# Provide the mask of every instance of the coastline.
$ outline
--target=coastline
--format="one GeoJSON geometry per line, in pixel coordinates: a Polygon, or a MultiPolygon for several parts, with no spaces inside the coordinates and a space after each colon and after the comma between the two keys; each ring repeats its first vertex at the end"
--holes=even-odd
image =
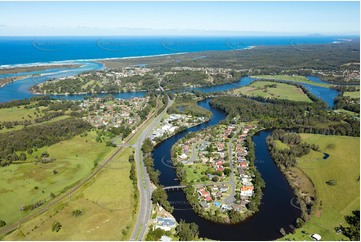
{"type": "Polygon", "coordinates": [[[0,70],[3,69],[7,69],[21,67],[44,66],[50,66],[62,64],[67,65],[77,63],[81,64],[83,62],[94,62],[102,64],[104,64],[100,61],[112,60],[133,59],[145,58],[150,57],[159,57],[164,56],[177,55],[190,53],[192,52],[181,52],[179,53],[160,54],[152,55],[135,56],[119,57],[114,57],[100,58],[80,59],[75,59],[56,61],[40,62],[26,63],[12,64],[8,64],[0,65],[0,70]]]}
{"type": "MultiPolygon", "coordinates": [[[[76,59],[58,60],[42,62],[21,63],[13,64],[0,64],[0,70],[2,69],[18,67],[42,66],[46,66],[69,63],[80,62],[99,62],[109,60],[133,59],[152,57],[165,56],[185,54],[192,53],[212,51],[235,51],[250,50],[265,45],[250,45],[243,48],[232,48],[221,50],[200,50],[188,52],[169,53],[148,55],[134,56],[116,57],[96,58],[76,59]]],[[[337,38],[336,40],[336,36],[324,36],[327,37],[334,37],[335,39],[329,42],[322,44],[338,44],[354,40],[352,38],[345,39],[351,36],[345,36],[345,38],[337,38]]],[[[310,43],[309,45],[317,45],[320,43],[310,43]]],[[[275,46],[279,46],[278,44],[276,45],[266,45],[269,47],[275,46]]],[[[280,46],[286,46],[285,44],[280,46]]]]}

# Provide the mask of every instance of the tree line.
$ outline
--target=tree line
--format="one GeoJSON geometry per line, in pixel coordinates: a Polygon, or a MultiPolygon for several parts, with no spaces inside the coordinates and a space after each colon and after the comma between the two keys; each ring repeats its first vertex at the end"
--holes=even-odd
{"type": "Polygon", "coordinates": [[[359,121],[347,115],[334,113],[335,112],[324,109],[323,105],[312,104],[308,105],[304,104],[296,104],[292,101],[284,100],[276,104],[267,102],[267,103],[257,101],[242,97],[224,96],[212,98],[210,103],[213,107],[221,109],[225,111],[232,118],[238,115],[240,116],[240,121],[246,122],[253,121],[258,121],[260,127],[269,128],[291,128],[296,129],[300,132],[305,132],[323,134],[355,136],[359,136],[360,132],[359,121]]]}
{"type": "Polygon", "coordinates": [[[154,160],[152,157],[152,153],[154,146],[152,142],[152,141],[148,138],[144,140],[142,147],[143,157],[144,163],[145,165],[151,181],[153,183],[157,186],[156,190],[153,191],[152,195],[152,199],[153,203],[157,204],[157,203],[161,205],[163,208],[169,212],[173,212],[173,208],[171,205],[168,200],[168,196],[166,192],[159,183],[159,179],[160,171],[155,169],[154,166],[154,160]]]}
{"type": "Polygon", "coordinates": [[[21,151],[31,153],[33,149],[40,148],[44,146],[49,146],[61,141],[70,139],[75,136],[80,134],[90,129],[91,129],[91,125],[83,120],[71,118],[62,120],[56,121],[49,124],[45,124],[41,125],[26,127],[20,130],[15,131],[11,131],[4,133],[0,133],[0,162],[2,166],[11,164],[14,160],[15,161],[19,160],[19,155],[18,157],[17,152],[21,151]]]}
{"type": "Polygon", "coordinates": [[[309,144],[301,141],[301,136],[297,133],[289,133],[284,130],[274,130],[271,135],[267,137],[267,145],[271,155],[274,160],[277,164],[285,167],[285,168],[294,166],[297,162],[296,158],[301,157],[307,154],[312,150],[318,151],[319,149],[318,145],[313,144],[309,144]],[[276,144],[275,140],[278,140],[286,144],[291,148],[288,149],[279,149],[276,144]]]}

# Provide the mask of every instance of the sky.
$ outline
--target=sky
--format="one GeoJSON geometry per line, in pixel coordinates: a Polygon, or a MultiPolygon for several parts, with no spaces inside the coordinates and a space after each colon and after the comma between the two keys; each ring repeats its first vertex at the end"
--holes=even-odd
{"type": "Polygon", "coordinates": [[[355,2],[0,2],[0,36],[110,36],[133,35],[263,35],[303,35],[312,34],[335,35],[360,35],[360,2],[355,2]]]}

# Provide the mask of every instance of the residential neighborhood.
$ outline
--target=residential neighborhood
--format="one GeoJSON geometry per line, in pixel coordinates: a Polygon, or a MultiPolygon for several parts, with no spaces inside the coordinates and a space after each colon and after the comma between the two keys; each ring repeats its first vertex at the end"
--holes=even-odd
{"type": "Polygon", "coordinates": [[[115,99],[107,100],[103,98],[93,98],[82,101],[80,105],[83,111],[87,112],[87,116],[82,118],[87,121],[94,126],[98,128],[102,126],[108,127],[113,127],[117,128],[123,125],[129,127],[136,127],[140,120],[140,118],[137,112],[141,111],[147,104],[149,100],[149,97],[140,98],[135,97],[128,100],[122,99],[115,99]]]}
{"type": "Polygon", "coordinates": [[[187,138],[181,139],[173,148],[173,157],[177,156],[175,163],[179,163],[183,164],[184,174],[180,181],[193,184],[198,202],[204,212],[215,214],[227,218],[228,214],[227,211],[234,210],[242,214],[248,211],[247,206],[254,194],[255,189],[253,180],[255,175],[250,167],[250,161],[247,159],[248,149],[245,144],[245,140],[252,129],[256,128],[256,126],[243,124],[239,125],[230,124],[226,125],[222,124],[202,131],[187,138]]]}

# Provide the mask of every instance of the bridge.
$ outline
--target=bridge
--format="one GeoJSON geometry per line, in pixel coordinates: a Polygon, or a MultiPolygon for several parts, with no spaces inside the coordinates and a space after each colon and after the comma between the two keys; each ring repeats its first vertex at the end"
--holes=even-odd
{"type": "MultiPolygon", "coordinates": [[[[193,184],[192,186],[196,188],[206,186],[221,185],[230,184],[230,182],[214,182],[210,184],[203,183],[199,184],[193,184]]],[[[167,186],[162,188],[166,191],[176,191],[181,190],[187,187],[183,185],[176,185],[174,186],[167,186]]]]}
{"type": "Polygon", "coordinates": [[[175,191],[184,189],[186,186],[180,185],[176,185],[178,186],[170,186],[164,187],[162,188],[166,191],[175,191]]]}

